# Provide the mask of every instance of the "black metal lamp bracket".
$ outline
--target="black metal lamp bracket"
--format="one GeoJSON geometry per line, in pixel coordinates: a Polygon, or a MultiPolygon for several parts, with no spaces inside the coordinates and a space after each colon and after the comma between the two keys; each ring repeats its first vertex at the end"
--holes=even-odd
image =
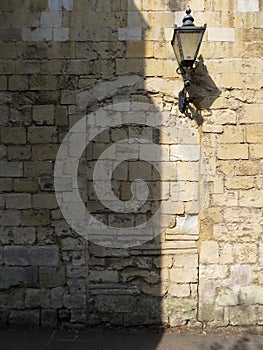
{"type": "Polygon", "coordinates": [[[194,73],[199,64],[197,61],[195,61],[193,66],[187,67],[183,67],[181,64],[181,66],[177,68],[177,73],[183,76],[184,83],[184,87],[183,90],[180,91],[178,97],[179,105],[179,109],[181,113],[185,113],[185,111],[187,107],[191,101],[190,100],[188,96],[187,98],[188,91],[187,93],[187,88],[190,86],[191,82],[191,77],[194,73]]]}

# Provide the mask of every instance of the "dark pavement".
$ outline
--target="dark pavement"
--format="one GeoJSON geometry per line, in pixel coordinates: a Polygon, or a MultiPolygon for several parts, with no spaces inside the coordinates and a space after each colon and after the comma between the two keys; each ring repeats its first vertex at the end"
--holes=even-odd
{"type": "Polygon", "coordinates": [[[207,335],[203,334],[197,334],[159,333],[140,331],[107,331],[103,330],[89,331],[68,331],[64,330],[58,331],[36,330],[25,330],[27,331],[18,330],[14,331],[0,330],[0,350],[7,350],[82,350],[177,350],[263,350],[263,336],[253,335],[240,335],[212,334],[207,335]]]}

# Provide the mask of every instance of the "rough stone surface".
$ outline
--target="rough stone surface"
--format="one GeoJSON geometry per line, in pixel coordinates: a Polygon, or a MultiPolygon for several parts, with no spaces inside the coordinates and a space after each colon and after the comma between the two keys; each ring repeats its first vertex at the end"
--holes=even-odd
{"type": "MultiPolygon", "coordinates": [[[[188,91],[192,104],[186,114],[179,113],[178,94],[182,89],[183,81],[176,71],[177,65],[171,45],[174,23],[181,24],[186,1],[146,0],[113,1],[75,0],[1,0],[0,5],[0,115],[0,327],[48,327],[81,328],[98,325],[125,326],[157,325],[189,328],[256,327],[263,324],[263,302],[261,289],[263,282],[262,159],[263,107],[262,84],[262,0],[198,0],[192,3],[196,25],[208,24],[198,58],[199,62],[188,91]],[[101,108],[106,116],[99,135],[95,135],[83,154],[78,169],[78,187],[89,212],[98,220],[116,227],[134,227],[146,222],[163,205],[158,218],[163,227],[159,235],[148,243],[125,249],[108,248],[89,242],[71,229],[59,209],[54,189],[54,168],[58,150],[69,129],[84,116],[88,115],[88,127],[95,124],[94,112],[101,108]],[[126,214],[111,211],[98,200],[92,183],[94,169],[99,157],[114,144],[132,137],[138,141],[131,158],[116,167],[111,184],[114,195],[126,202],[132,199],[132,181],[143,178],[149,186],[149,197],[139,211],[126,214]],[[128,125],[131,113],[136,110],[137,122],[128,125]],[[139,112],[137,102],[152,103],[139,112]],[[138,160],[140,156],[148,157],[154,164],[138,160]],[[158,118],[158,110],[162,112],[162,119],[158,118]],[[109,127],[113,121],[117,127],[109,127]]],[[[75,170],[70,163],[62,169],[69,175],[75,170]]],[[[63,202],[69,199],[69,193],[63,193],[63,202]]],[[[118,153],[111,153],[111,162],[116,159],[118,153]]],[[[136,191],[138,198],[144,193],[136,191]]]]}

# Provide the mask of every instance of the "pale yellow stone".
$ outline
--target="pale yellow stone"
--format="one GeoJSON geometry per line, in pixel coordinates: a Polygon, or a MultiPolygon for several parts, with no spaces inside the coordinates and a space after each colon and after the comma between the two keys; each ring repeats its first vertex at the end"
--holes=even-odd
{"type": "Polygon", "coordinates": [[[240,143],[244,142],[244,132],[243,127],[239,126],[226,126],[225,125],[223,134],[218,136],[218,142],[221,143],[240,143]]]}
{"type": "MultiPolygon", "coordinates": [[[[263,124],[261,125],[250,125],[246,127],[246,138],[247,142],[252,143],[262,142],[263,138],[263,124]]],[[[263,114],[263,111],[262,112],[263,114]]]]}
{"type": "Polygon", "coordinates": [[[221,159],[248,159],[248,146],[244,144],[223,144],[218,146],[218,158],[221,159]]]}
{"type": "Polygon", "coordinates": [[[126,50],[127,57],[135,58],[148,57],[153,57],[154,55],[153,46],[153,42],[149,41],[131,41],[127,42],[127,52],[126,50]]]}
{"type": "Polygon", "coordinates": [[[254,185],[255,181],[253,177],[245,176],[235,176],[237,177],[226,178],[225,184],[226,188],[231,190],[242,189],[250,189],[254,187],[254,185]]]}
{"type": "Polygon", "coordinates": [[[250,151],[250,157],[254,159],[256,159],[263,158],[263,144],[254,144],[252,145],[251,145],[249,149],[250,151]]]}

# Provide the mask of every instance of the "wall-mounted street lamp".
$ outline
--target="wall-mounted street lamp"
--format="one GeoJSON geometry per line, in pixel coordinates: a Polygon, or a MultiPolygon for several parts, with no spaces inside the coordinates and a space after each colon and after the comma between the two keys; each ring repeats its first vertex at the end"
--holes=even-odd
{"type": "Polygon", "coordinates": [[[194,25],[194,19],[191,14],[191,10],[189,5],[186,10],[186,15],[183,19],[183,24],[179,27],[175,25],[173,38],[171,43],[177,59],[179,65],[178,72],[183,76],[184,82],[184,86],[183,90],[179,92],[179,109],[181,113],[184,113],[186,109],[189,102],[187,98],[187,88],[190,84],[191,77],[198,65],[198,63],[196,60],[206,27],[206,23],[203,27],[198,27],[194,25]]]}

